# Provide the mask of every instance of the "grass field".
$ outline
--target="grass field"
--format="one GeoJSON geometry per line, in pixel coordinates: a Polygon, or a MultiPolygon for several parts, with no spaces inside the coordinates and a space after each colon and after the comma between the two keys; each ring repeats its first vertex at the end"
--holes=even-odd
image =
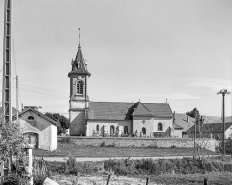
{"type": "MultiPolygon", "coordinates": [[[[160,157],[167,156],[192,156],[193,154],[193,149],[191,148],[134,148],[130,147],[126,148],[108,147],[104,147],[82,146],[77,146],[73,144],[66,144],[58,143],[58,147],[57,150],[51,152],[47,151],[46,151],[44,156],[49,157],[66,157],[70,154],[77,157],[129,157],[127,156],[134,157],[157,157],[162,156],[160,157]]],[[[36,156],[41,156],[45,153],[44,152],[43,150],[35,150],[37,149],[33,150],[33,155],[36,156]]],[[[208,151],[204,152],[208,155],[209,154],[215,154],[215,152],[208,151]]]]}

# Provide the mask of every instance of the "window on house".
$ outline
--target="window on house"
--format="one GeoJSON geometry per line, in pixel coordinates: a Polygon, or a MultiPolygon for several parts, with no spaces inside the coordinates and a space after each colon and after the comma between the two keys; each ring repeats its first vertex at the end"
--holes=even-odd
{"type": "Polygon", "coordinates": [[[31,121],[35,119],[34,118],[33,116],[29,116],[27,119],[31,121]]]}
{"type": "Polygon", "coordinates": [[[142,132],[145,136],[146,134],[146,128],[143,127],[142,130],[142,132]]]}
{"type": "Polygon", "coordinates": [[[128,134],[128,126],[125,126],[124,129],[124,134],[128,134]]]}
{"type": "Polygon", "coordinates": [[[115,128],[112,124],[110,127],[110,135],[114,134],[115,132],[115,128]]]}
{"type": "Polygon", "coordinates": [[[96,131],[99,131],[99,125],[96,125],[96,131]]]}
{"type": "Polygon", "coordinates": [[[163,131],[163,127],[162,123],[158,123],[158,131],[163,131]]]}
{"type": "Polygon", "coordinates": [[[83,94],[83,82],[81,81],[77,81],[77,93],[79,94],[83,94]]]}

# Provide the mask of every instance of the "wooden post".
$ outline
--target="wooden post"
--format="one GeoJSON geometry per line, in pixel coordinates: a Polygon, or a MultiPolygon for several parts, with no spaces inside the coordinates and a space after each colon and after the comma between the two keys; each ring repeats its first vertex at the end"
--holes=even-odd
{"type": "Polygon", "coordinates": [[[146,185],[148,185],[149,181],[149,177],[147,177],[146,180],[146,185]]]}
{"type": "Polygon", "coordinates": [[[78,185],[80,174],[80,172],[78,172],[76,179],[76,180],[75,184],[78,185]]]}
{"type": "Polygon", "coordinates": [[[109,185],[109,183],[111,175],[109,173],[106,185],[109,185]]]}
{"type": "Polygon", "coordinates": [[[28,171],[30,178],[29,185],[33,185],[33,173],[32,175],[33,167],[33,161],[32,152],[32,148],[29,148],[28,151],[28,156],[29,164],[28,162],[29,167],[28,165],[28,171]]]}
{"type": "Polygon", "coordinates": [[[0,178],[4,176],[4,162],[2,161],[0,165],[0,178]]]}

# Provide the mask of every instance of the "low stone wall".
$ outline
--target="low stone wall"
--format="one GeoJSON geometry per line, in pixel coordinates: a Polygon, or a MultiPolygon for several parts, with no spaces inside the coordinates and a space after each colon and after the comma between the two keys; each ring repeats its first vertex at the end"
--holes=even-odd
{"type": "MultiPolygon", "coordinates": [[[[127,137],[89,137],[67,136],[58,136],[58,141],[69,139],[71,140],[71,142],[78,146],[104,146],[125,147],[154,147],[171,148],[169,147],[193,148],[193,143],[194,143],[193,139],[175,138],[149,138],[127,137]]],[[[213,139],[204,139],[202,140],[196,139],[196,143],[202,147],[212,151],[215,151],[215,149],[219,144],[217,140],[213,139]]]]}

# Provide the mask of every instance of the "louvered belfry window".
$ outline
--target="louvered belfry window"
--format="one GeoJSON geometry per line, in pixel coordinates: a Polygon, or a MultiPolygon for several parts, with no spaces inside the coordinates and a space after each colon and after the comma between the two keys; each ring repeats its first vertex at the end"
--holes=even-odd
{"type": "Polygon", "coordinates": [[[83,94],[83,82],[81,81],[77,81],[77,93],[79,94],[83,94]]]}

